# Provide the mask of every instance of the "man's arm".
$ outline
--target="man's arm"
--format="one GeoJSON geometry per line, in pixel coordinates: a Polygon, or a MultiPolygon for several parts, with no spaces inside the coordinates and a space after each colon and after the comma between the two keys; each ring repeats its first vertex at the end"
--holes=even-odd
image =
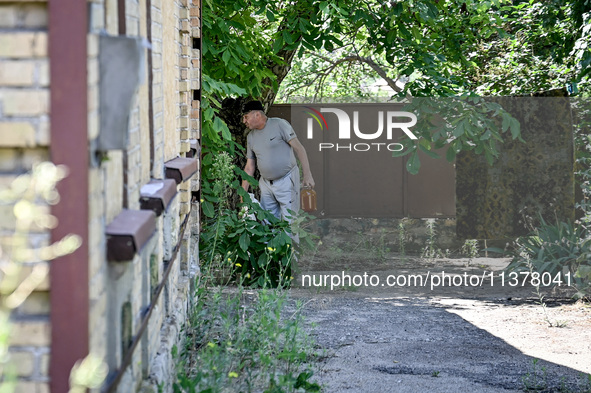
{"type": "MultiPolygon", "coordinates": [[[[244,168],[244,170],[250,177],[254,176],[256,163],[255,165],[255,159],[252,159],[248,158],[246,164],[244,168]]],[[[249,184],[247,180],[243,179],[241,184],[243,189],[247,192],[248,192],[249,188],[249,184]]]]}
{"type": "Polygon", "coordinates": [[[302,166],[303,174],[303,186],[309,186],[313,188],[315,184],[313,177],[311,173],[310,167],[307,154],[305,149],[298,139],[294,138],[288,142],[292,147],[296,155],[302,166]]]}

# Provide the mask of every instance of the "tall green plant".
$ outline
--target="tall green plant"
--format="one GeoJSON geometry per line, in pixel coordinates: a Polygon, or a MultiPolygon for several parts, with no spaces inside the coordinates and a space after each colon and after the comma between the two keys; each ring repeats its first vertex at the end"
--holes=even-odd
{"type": "Polygon", "coordinates": [[[513,259],[506,269],[510,272],[533,272],[537,273],[535,280],[539,279],[544,287],[551,288],[558,286],[570,286],[577,290],[576,297],[590,296],[591,292],[591,246],[588,229],[583,226],[576,225],[570,222],[558,222],[554,224],[548,224],[540,217],[541,224],[528,236],[519,238],[513,259]]]}
{"type": "Polygon", "coordinates": [[[222,392],[237,391],[250,392],[254,391],[277,392],[320,392],[320,386],[311,380],[312,372],[311,368],[307,363],[312,355],[311,339],[306,333],[301,312],[301,303],[296,305],[296,311],[289,316],[286,309],[288,299],[286,292],[275,290],[260,290],[248,297],[242,287],[231,293],[200,286],[196,297],[198,301],[189,320],[187,339],[181,352],[174,356],[179,359],[178,376],[174,386],[174,392],[222,392]]]}

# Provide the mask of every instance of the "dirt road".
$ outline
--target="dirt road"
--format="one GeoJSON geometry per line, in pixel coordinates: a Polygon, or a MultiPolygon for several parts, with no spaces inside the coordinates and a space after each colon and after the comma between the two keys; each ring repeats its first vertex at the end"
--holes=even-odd
{"type": "Polygon", "coordinates": [[[527,285],[511,285],[507,280],[503,286],[498,275],[508,260],[494,258],[422,260],[418,258],[392,259],[368,262],[352,256],[338,263],[303,262],[291,295],[305,302],[303,310],[322,356],[315,379],[324,386],[324,392],[514,392],[526,390],[548,392],[591,392],[591,339],[591,308],[588,303],[571,301],[568,290],[549,292],[541,288],[547,296],[543,308],[533,286],[527,285]],[[365,274],[367,283],[360,285],[347,281],[347,276],[359,283],[365,274]],[[335,286],[336,279],[331,274],[338,276],[344,285],[335,286]],[[452,276],[449,280],[433,284],[446,275],[452,276]],[[405,280],[407,285],[388,285],[405,280]],[[426,283],[420,286],[419,276],[426,283]],[[302,289],[303,279],[307,285],[302,289]]]}

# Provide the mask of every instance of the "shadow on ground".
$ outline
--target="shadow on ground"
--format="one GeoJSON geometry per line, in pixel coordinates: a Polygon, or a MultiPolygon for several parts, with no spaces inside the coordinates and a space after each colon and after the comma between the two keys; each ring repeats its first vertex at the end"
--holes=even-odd
{"type": "Polygon", "coordinates": [[[403,261],[394,257],[377,261],[369,261],[361,256],[351,256],[330,263],[302,261],[291,296],[304,302],[303,310],[322,356],[315,379],[325,387],[324,392],[507,392],[528,390],[542,392],[591,392],[591,382],[586,374],[591,373],[591,308],[586,304],[571,300],[569,290],[546,291],[546,308],[541,306],[534,287],[526,283],[512,286],[490,285],[490,273],[500,273],[508,260],[490,258],[422,260],[408,257],[403,261]],[[418,285],[414,282],[404,286],[373,285],[316,286],[312,285],[302,286],[302,276],[336,274],[341,276],[346,275],[376,275],[382,284],[388,276],[422,276],[430,285],[418,285]],[[443,272],[456,277],[484,277],[481,285],[459,285],[459,279],[432,288],[428,274],[432,277],[443,272]]]}

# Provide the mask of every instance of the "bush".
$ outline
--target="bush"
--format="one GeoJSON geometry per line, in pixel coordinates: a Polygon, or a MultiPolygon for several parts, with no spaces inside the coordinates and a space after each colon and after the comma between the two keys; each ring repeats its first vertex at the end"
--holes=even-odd
{"type": "Polygon", "coordinates": [[[541,225],[528,236],[519,238],[516,242],[517,247],[512,260],[506,270],[518,272],[525,271],[535,272],[541,275],[545,273],[549,274],[553,279],[549,286],[551,288],[559,285],[569,284],[577,290],[577,298],[591,295],[591,238],[588,229],[584,226],[574,224],[570,222],[560,222],[554,225],[548,224],[541,218],[541,225]],[[562,278],[562,282],[554,280],[557,276],[562,278]],[[565,277],[570,279],[566,281],[565,277]]]}
{"type": "Polygon", "coordinates": [[[319,392],[321,387],[312,380],[313,341],[306,332],[301,311],[302,303],[296,303],[294,312],[287,312],[290,307],[286,291],[264,289],[247,293],[239,285],[235,291],[229,291],[218,288],[208,288],[202,285],[196,295],[197,301],[186,330],[186,340],[181,351],[173,354],[178,362],[177,380],[174,384],[174,393],[197,392],[319,392]]]}
{"type": "Polygon", "coordinates": [[[291,281],[291,264],[294,254],[293,239],[289,236],[291,232],[290,224],[286,221],[280,220],[253,203],[246,203],[240,212],[227,209],[221,209],[216,217],[206,222],[200,240],[201,261],[207,267],[216,267],[230,271],[235,279],[239,278],[244,285],[263,287],[274,287],[286,285],[291,281]]]}

